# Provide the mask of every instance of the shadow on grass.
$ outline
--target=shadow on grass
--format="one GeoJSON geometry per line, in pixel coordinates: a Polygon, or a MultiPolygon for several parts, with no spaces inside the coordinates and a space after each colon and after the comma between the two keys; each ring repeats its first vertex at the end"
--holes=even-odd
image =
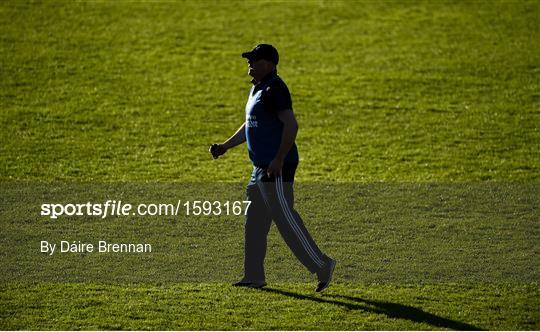
{"type": "Polygon", "coordinates": [[[278,289],[270,288],[263,288],[259,290],[262,291],[279,294],[302,300],[309,300],[321,303],[325,303],[334,304],[352,310],[357,310],[385,315],[391,318],[404,319],[419,323],[425,323],[437,327],[458,330],[482,330],[475,326],[465,323],[449,319],[435,315],[414,307],[397,303],[388,302],[384,301],[368,300],[357,297],[332,294],[323,294],[324,297],[318,297],[296,293],[278,289]],[[344,299],[355,303],[346,302],[338,299],[344,299]],[[328,299],[329,296],[334,299],[328,299]]]}

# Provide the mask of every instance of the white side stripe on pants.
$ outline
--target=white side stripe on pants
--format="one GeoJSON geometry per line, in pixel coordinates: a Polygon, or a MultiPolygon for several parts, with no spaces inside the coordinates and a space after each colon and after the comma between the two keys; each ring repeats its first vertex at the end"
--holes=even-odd
{"type": "Polygon", "coordinates": [[[324,266],[324,262],[319,258],[315,251],[311,246],[305,235],[300,228],[297,223],[289,207],[284,194],[282,180],[281,176],[277,176],[275,181],[276,185],[276,192],[282,209],[285,216],[291,227],[296,234],[308,254],[312,259],[320,268],[324,266]]]}

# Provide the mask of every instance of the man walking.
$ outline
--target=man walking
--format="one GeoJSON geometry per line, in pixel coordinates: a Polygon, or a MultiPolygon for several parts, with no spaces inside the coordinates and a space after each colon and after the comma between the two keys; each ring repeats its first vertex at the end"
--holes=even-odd
{"type": "Polygon", "coordinates": [[[259,44],[253,50],[243,53],[242,57],[247,59],[249,67],[248,74],[253,77],[252,86],[246,106],[246,120],[233,136],[221,144],[213,144],[209,150],[216,159],[229,149],[246,142],[250,158],[254,166],[250,181],[246,189],[247,199],[251,201],[246,215],[244,253],[244,278],[233,285],[257,288],[265,287],[264,261],[267,245],[267,236],[273,220],[289,248],[305,267],[312,273],[316,273],[318,277],[317,293],[323,290],[330,284],[336,262],[321,252],[305,227],[301,218],[294,208],[293,184],[295,173],[299,160],[297,148],[295,142],[298,126],[292,108],[291,96],[286,85],[277,74],[276,67],[279,61],[278,51],[272,46],[267,44],[259,44]]]}

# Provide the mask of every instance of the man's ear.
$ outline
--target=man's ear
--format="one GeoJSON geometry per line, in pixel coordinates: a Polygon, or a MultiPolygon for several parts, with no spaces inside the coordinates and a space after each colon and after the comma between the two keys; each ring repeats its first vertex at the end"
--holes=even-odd
{"type": "Polygon", "coordinates": [[[266,60],[265,61],[265,62],[268,72],[274,71],[276,67],[276,66],[273,62],[266,60]]]}

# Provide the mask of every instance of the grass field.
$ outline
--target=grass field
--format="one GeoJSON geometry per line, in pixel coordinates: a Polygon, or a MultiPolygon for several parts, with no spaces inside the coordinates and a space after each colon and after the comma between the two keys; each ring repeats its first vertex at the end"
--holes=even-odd
{"type": "Polygon", "coordinates": [[[280,73],[289,85],[301,128],[298,139],[303,163],[298,179],[304,181],[402,181],[539,180],[539,88],[540,58],[538,8],[536,1],[450,4],[437,1],[416,4],[319,2],[276,4],[262,2],[157,4],[108,2],[71,5],[59,3],[32,4],[16,1],[2,3],[0,17],[2,30],[1,69],[2,179],[122,180],[227,181],[244,179],[250,165],[242,148],[220,162],[220,172],[206,154],[208,144],[228,138],[243,120],[243,109],[249,88],[246,64],[238,55],[258,42],[272,42],[281,52],[280,73]]]}
{"type": "Polygon", "coordinates": [[[171,2],[167,3],[98,1],[85,3],[3,1],[0,5],[0,258],[0,329],[388,329],[540,329],[540,228],[540,5],[534,1],[455,2],[433,1],[405,2],[171,2]],[[261,42],[273,43],[281,53],[279,72],[289,86],[300,127],[298,142],[301,161],[296,180],[296,205],[320,246],[338,261],[335,284],[323,295],[313,293],[314,279],[295,260],[274,228],[270,232],[266,290],[235,289],[228,284],[241,276],[243,220],[240,216],[196,217],[47,218],[40,215],[40,205],[47,202],[79,203],[121,198],[127,202],[170,202],[178,199],[241,200],[251,168],[244,146],[215,161],[208,157],[208,145],[228,138],[244,120],[244,105],[250,85],[246,65],[239,54],[261,42]],[[150,241],[156,251],[141,255],[95,254],[46,255],[39,252],[39,241],[73,240],[150,241]]]}
{"type": "Polygon", "coordinates": [[[538,305],[538,286],[506,286],[480,285],[470,286],[450,284],[438,285],[389,285],[373,284],[369,285],[340,283],[321,296],[313,294],[311,287],[300,284],[278,284],[263,290],[235,289],[225,284],[178,284],[167,286],[140,284],[135,285],[83,284],[59,284],[41,283],[23,287],[11,285],[2,289],[2,304],[5,315],[18,316],[18,321],[10,320],[3,328],[50,329],[212,329],[219,327],[226,329],[254,329],[317,330],[340,329],[346,330],[371,329],[393,330],[398,329],[420,330],[439,329],[477,330],[482,328],[497,329],[538,329],[536,313],[531,306],[538,305]],[[16,309],[23,307],[23,312],[16,309]]]}

